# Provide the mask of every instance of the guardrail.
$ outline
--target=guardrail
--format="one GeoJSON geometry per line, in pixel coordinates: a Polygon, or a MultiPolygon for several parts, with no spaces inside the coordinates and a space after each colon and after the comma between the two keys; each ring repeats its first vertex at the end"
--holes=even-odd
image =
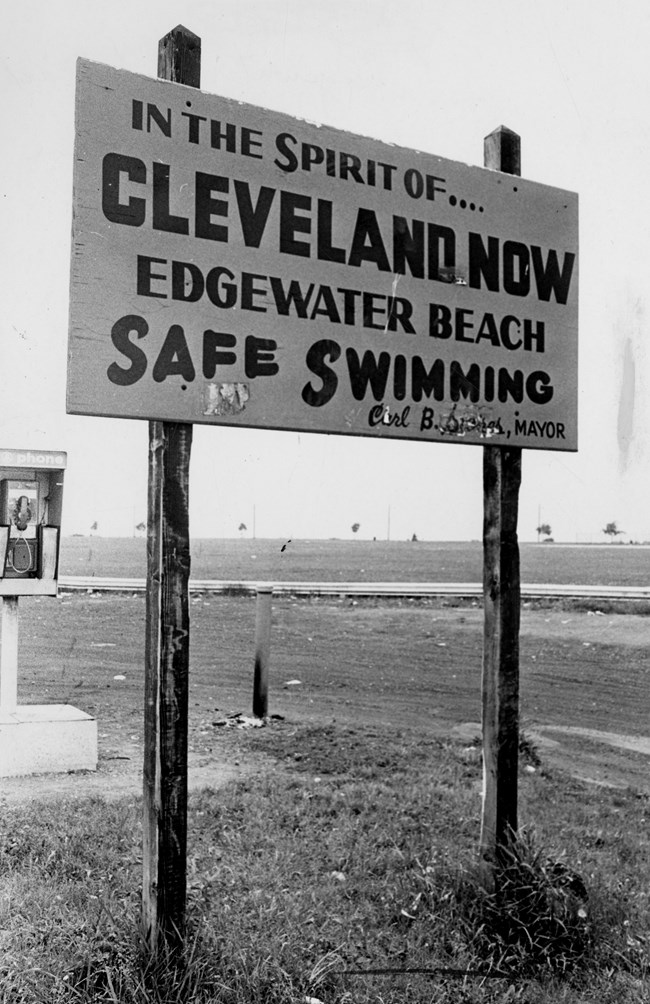
{"type": "MultiPolygon", "coordinates": [[[[418,598],[448,596],[463,597],[482,597],[483,589],[481,583],[377,582],[269,581],[247,580],[203,580],[191,579],[189,585],[190,593],[208,593],[219,594],[238,593],[252,596],[261,588],[272,588],[274,595],[393,597],[418,598]]],[[[542,584],[532,583],[521,585],[522,599],[547,598],[650,600],[650,587],[564,584],[542,584]]],[[[145,592],[146,584],[145,578],[121,578],[86,576],[60,576],[59,591],[104,592],[145,592]]]]}

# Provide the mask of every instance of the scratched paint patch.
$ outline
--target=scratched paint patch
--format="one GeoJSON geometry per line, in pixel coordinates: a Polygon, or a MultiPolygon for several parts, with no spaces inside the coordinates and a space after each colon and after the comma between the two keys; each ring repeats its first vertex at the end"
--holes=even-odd
{"type": "Polygon", "coordinates": [[[248,383],[216,383],[212,382],[205,385],[204,390],[204,415],[220,417],[238,414],[243,411],[250,396],[248,383]]]}
{"type": "Polygon", "coordinates": [[[490,414],[491,409],[486,409],[470,405],[466,406],[462,411],[458,409],[456,402],[449,411],[443,412],[437,428],[441,435],[461,438],[470,433],[486,439],[504,435],[504,430],[501,424],[501,419],[490,414]]]}

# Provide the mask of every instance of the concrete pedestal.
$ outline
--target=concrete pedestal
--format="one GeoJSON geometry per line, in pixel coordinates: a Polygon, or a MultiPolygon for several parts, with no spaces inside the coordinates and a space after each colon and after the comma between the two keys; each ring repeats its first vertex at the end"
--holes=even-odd
{"type": "Polygon", "coordinates": [[[97,724],[95,719],[80,710],[69,705],[25,705],[16,707],[11,710],[0,709],[0,777],[65,772],[79,770],[97,770],[97,724]]]}

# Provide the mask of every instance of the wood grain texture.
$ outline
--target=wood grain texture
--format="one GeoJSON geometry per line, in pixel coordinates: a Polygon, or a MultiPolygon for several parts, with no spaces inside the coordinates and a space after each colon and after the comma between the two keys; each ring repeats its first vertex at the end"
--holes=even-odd
{"type": "MultiPolygon", "coordinates": [[[[189,529],[189,472],[193,427],[189,423],[149,422],[149,452],[145,685],[145,743],[143,774],[143,881],[142,902],[143,924],[150,951],[155,955],[163,945],[181,950],[185,936],[187,849],[187,756],[190,622],[189,613],[190,540],[189,529]]],[[[180,26],[160,41],[159,54],[159,76],[198,87],[201,40],[180,26]]]]}
{"type": "MultiPolygon", "coordinates": [[[[498,860],[515,838],[518,826],[519,669],[519,639],[521,596],[520,565],[517,531],[519,489],[521,482],[522,449],[485,446],[483,452],[484,522],[483,533],[484,570],[483,574],[484,620],[482,687],[483,791],[480,844],[480,867],[483,884],[490,890],[495,889],[498,860]]],[[[516,134],[502,126],[485,138],[485,167],[514,174],[520,171],[520,139],[516,134]]]]}

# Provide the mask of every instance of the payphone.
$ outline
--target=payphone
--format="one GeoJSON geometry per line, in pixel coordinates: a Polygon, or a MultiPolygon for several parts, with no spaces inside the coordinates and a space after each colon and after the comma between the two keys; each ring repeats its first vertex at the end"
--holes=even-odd
{"type": "Polygon", "coordinates": [[[64,471],[67,459],[65,452],[0,449],[0,777],[79,770],[95,770],[97,762],[97,723],[93,717],[67,704],[18,704],[18,623],[19,601],[20,597],[57,596],[64,471]]]}
{"type": "Polygon", "coordinates": [[[37,536],[39,527],[38,518],[38,482],[3,479],[0,483],[0,520],[8,528],[3,575],[11,577],[27,576],[31,577],[37,574],[39,550],[37,536]]]}
{"type": "Polygon", "coordinates": [[[66,464],[66,454],[62,452],[0,449],[0,595],[30,595],[56,594],[64,472],[66,464]]]}

